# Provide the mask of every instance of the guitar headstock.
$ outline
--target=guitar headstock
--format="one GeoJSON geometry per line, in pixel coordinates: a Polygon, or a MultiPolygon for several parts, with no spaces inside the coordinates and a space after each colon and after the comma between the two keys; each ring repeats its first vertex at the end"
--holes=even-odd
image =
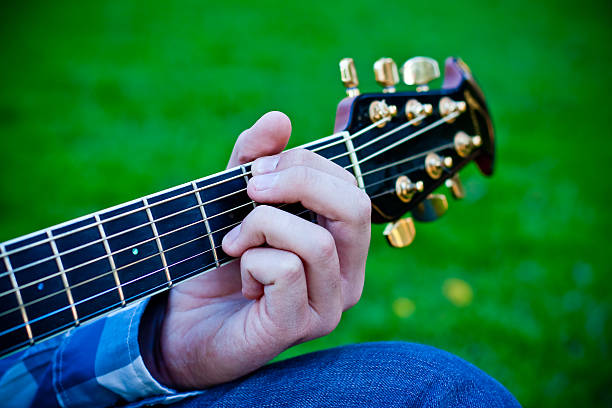
{"type": "Polygon", "coordinates": [[[395,87],[399,80],[398,68],[390,58],[382,58],[374,64],[375,79],[384,88],[382,93],[359,94],[357,76],[352,59],[346,58],[340,62],[341,77],[349,95],[338,106],[335,127],[335,132],[348,132],[354,153],[353,162],[358,164],[360,175],[357,180],[371,198],[373,210],[372,217],[374,222],[391,222],[384,232],[391,244],[399,247],[409,245],[414,237],[414,219],[418,221],[433,221],[443,214],[448,206],[445,195],[433,193],[444,183],[456,198],[462,198],[464,194],[458,172],[469,162],[474,161],[484,175],[492,175],[494,159],[494,131],[483,93],[475,81],[468,66],[461,59],[450,57],[446,60],[442,89],[429,89],[427,84],[441,75],[436,60],[424,57],[414,57],[400,67],[404,83],[417,89],[399,93],[395,87]],[[412,218],[400,218],[408,212],[412,212],[412,218]]]}

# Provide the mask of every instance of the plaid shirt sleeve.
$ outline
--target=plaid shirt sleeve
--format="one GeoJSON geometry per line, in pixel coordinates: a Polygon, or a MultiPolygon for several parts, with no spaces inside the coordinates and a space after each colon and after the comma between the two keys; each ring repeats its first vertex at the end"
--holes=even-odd
{"type": "Polygon", "coordinates": [[[198,393],[179,393],[162,385],[154,379],[144,364],[138,340],[139,324],[148,301],[143,301],[120,311],[33,346],[0,361],[0,399],[2,407],[101,407],[121,405],[134,407],[155,404],[167,404],[198,393]]]}

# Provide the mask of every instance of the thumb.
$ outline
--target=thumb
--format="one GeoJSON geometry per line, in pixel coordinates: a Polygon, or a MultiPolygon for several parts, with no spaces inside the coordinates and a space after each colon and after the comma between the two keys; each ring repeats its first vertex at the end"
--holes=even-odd
{"type": "Polygon", "coordinates": [[[250,128],[241,133],[237,140],[228,163],[228,167],[232,167],[255,160],[258,157],[271,155],[279,153],[284,149],[289,139],[291,132],[291,124],[289,118],[283,113],[277,111],[273,111],[265,114],[250,128]]]}

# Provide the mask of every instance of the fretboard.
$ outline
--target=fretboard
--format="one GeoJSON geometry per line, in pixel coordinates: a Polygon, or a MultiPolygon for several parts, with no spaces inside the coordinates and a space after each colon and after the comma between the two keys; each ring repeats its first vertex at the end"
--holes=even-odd
{"type": "MultiPolygon", "coordinates": [[[[243,220],[257,205],[246,194],[251,165],[244,165],[188,183],[22,237],[0,244],[0,356],[6,355],[148,296],[168,289],[185,280],[214,269],[233,260],[220,248],[224,235],[243,220]]],[[[352,145],[343,132],[304,146],[350,170],[358,167],[350,156],[352,145]]],[[[281,208],[311,221],[314,215],[298,204],[287,204],[281,208]]]]}

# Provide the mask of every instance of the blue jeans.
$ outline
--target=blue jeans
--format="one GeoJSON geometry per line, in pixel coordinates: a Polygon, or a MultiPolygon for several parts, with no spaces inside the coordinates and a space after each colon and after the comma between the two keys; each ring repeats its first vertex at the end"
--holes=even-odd
{"type": "Polygon", "coordinates": [[[243,378],[208,389],[203,395],[178,403],[172,407],[191,408],[216,407],[445,407],[519,407],[517,400],[498,382],[473,365],[451,354],[429,346],[397,342],[352,345],[316,352],[268,365],[243,378]]]}

